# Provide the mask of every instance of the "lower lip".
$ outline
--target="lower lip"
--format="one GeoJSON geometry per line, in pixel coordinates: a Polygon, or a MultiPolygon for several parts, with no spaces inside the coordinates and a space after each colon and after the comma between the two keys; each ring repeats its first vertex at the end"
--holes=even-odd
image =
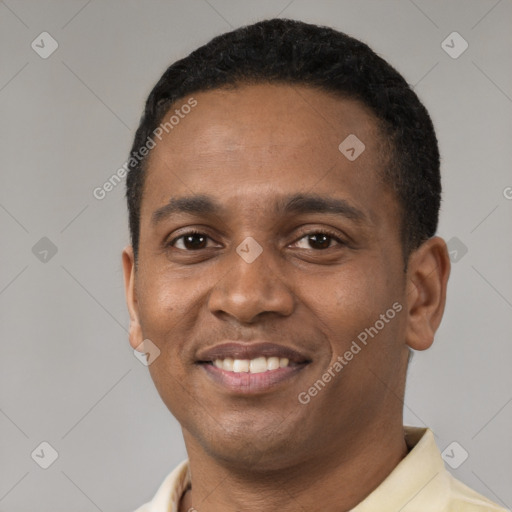
{"type": "Polygon", "coordinates": [[[308,365],[306,364],[286,367],[259,373],[239,372],[241,373],[231,372],[215,367],[212,363],[199,364],[212,379],[223,387],[234,393],[242,395],[247,395],[256,394],[272,390],[278,385],[295,376],[308,365]]]}

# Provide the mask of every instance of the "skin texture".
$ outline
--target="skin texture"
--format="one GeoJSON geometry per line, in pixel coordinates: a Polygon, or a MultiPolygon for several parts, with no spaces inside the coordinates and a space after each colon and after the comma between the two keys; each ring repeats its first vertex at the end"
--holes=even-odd
{"type": "Polygon", "coordinates": [[[134,267],[132,247],[125,248],[123,256],[127,302],[130,314],[130,344],[135,348],[149,338],[162,352],[148,367],[160,396],[182,427],[191,468],[192,488],[181,501],[180,510],[217,511],[280,510],[348,511],[375,489],[407,453],[403,432],[402,413],[408,352],[407,346],[419,351],[430,347],[443,314],[450,266],[445,241],[433,236],[412,254],[405,274],[399,234],[400,213],[393,193],[379,178],[378,170],[386,163],[386,139],[379,133],[373,114],[360,103],[306,87],[263,84],[193,94],[198,105],[151,151],[142,204],[138,269],[134,267]],[[216,384],[195,361],[199,351],[227,340],[266,340],[297,349],[312,361],[298,373],[264,394],[238,397],[216,384]],[[361,223],[334,213],[277,214],[273,209],[279,198],[298,192],[345,200],[365,215],[361,223]],[[298,402],[298,394],[307,390],[348,350],[358,334],[374,324],[397,301],[403,308],[307,405],[298,402]],[[225,210],[214,215],[176,214],[153,225],[152,213],[175,198],[199,194],[211,195],[225,210]],[[363,154],[350,162],[337,148],[349,134],[355,134],[366,146],[363,154]],[[235,249],[250,235],[264,250],[252,264],[241,258],[235,249]],[[173,239],[186,233],[192,227],[209,237],[185,244],[183,238],[169,246],[173,239]],[[310,236],[331,230],[344,242],[310,236]]]}

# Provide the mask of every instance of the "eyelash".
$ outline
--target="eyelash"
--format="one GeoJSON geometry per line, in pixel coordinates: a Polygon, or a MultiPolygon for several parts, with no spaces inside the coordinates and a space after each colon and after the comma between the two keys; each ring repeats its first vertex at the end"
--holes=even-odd
{"type": "MultiPolygon", "coordinates": [[[[347,245],[336,233],[328,229],[323,228],[318,230],[311,230],[307,232],[302,233],[300,238],[297,239],[295,243],[310,235],[314,235],[319,234],[326,235],[330,238],[336,241],[339,245],[343,246],[347,245]]],[[[206,233],[193,229],[190,230],[173,239],[165,246],[169,247],[173,247],[176,242],[181,239],[191,235],[201,235],[212,240],[206,233]]],[[[193,252],[201,250],[201,249],[190,250],[186,249],[177,249],[185,252],[193,252]]],[[[310,249],[317,252],[324,251],[332,247],[328,247],[324,249],[310,249]]]]}

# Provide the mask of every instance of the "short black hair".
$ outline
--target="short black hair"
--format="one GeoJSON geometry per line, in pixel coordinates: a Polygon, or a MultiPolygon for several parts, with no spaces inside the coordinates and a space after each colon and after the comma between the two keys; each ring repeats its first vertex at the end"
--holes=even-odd
{"type": "Polygon", "coordinates": [[[330,27],[316,25],[288,19],[270,19],[236,29],[218,36],[169,67],[151,91],[145,105],[145,109],[135,136],[128,164],[127,187],[126,194],[129,213],[130,234],[136,262],[139,247],[140,216],[147,157],[141,158],[139,151],[151,137],[173,105],[190,94],[224,87],[255,83],[279,83],[307,86],[363,102],[373,113],[390,150],[384,168],[380,170],[385,181],[395,193],[401,214],[400,234],[406,268],[410,253],[436,232],[441,198],[440,158],[437,140],[430,116],[418,97],[402,76],[388,63],[362,42],[330,27]]]}

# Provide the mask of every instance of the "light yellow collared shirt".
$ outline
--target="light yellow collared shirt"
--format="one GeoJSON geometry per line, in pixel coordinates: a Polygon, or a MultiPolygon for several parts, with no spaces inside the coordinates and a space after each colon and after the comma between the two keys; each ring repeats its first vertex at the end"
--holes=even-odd
{"type": "MultiPolygon", "coordinates": [[[[404,426],[406,443],[410,450],[406,456],[377,488],[354,508],[350,512],[509,512],[471,489],[455,478],[447,471],[431,430],[426,428],[404,426]]],[[[190,485],[190,476],[188,460],[183,460],[163,481],[152,501],[139,508],[135,512],[178,512],[178,505],[183,493],[190,485]]]]}

